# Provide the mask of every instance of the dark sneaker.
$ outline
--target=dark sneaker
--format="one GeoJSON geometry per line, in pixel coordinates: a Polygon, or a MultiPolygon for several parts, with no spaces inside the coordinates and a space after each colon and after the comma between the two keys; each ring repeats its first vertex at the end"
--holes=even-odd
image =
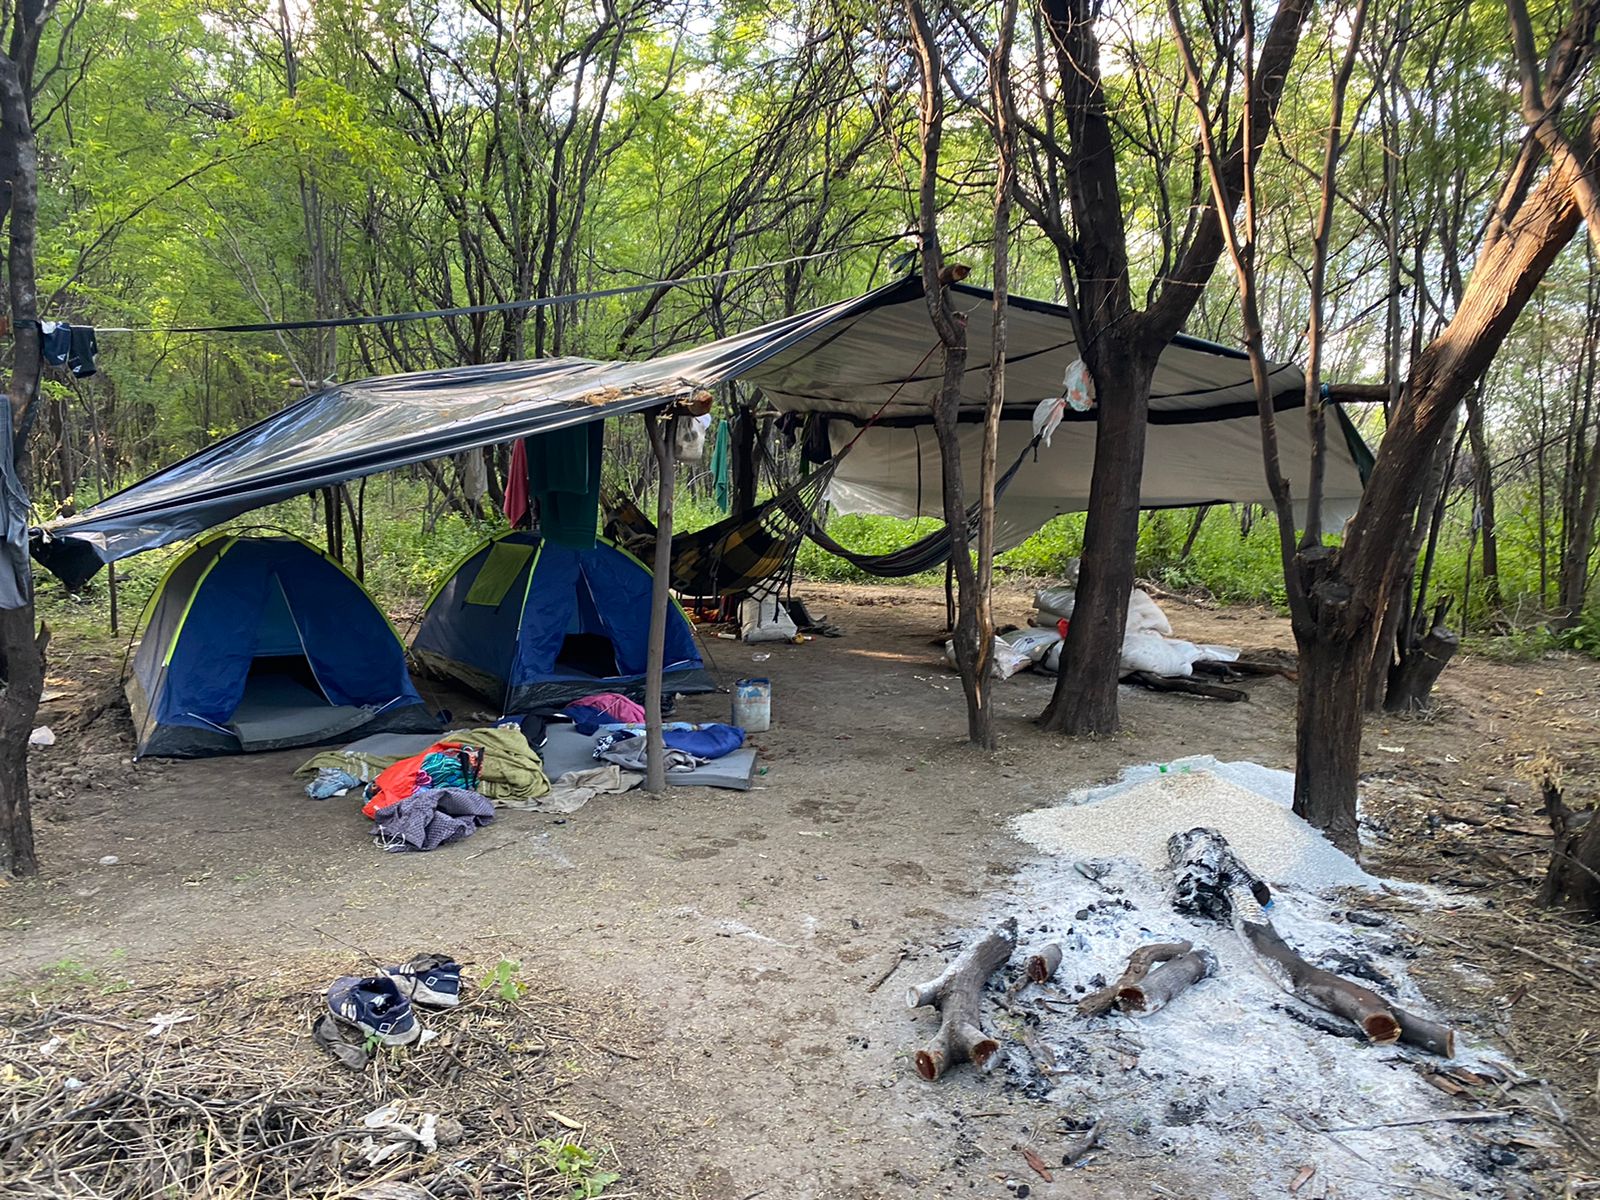
{"type": "Polygon", "coordinates": [[[421,1027],[414,1014],[411,1001],[390,977],[381,975],[361,978],[349,976],[339,978],[329,987],[327,995],[329,1008],[334,1016],[388,1046],[409,1045],[421,1036],[421,1027]]]}
{"type": "Polygon", "coordinates": [[[400,991],[415,1003],[426,1007],[443,1008],[454,1007],[460,1003],[461,966],[452,959],[442,954],[422,953],[397,966],[383,969],[384,975],[391,979],[400,991]]]}

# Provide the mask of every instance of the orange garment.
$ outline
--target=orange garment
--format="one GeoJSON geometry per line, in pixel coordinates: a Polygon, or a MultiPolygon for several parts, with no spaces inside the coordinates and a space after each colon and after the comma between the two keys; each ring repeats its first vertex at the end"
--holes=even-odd
{"type": "Polygon", "coordinates": [[[429,755],[439,752],[453,752],[461,749],[462,744],[454,742],[438,742],[420,753],[396,762],[379,773],[367,790],[369,798],[362,808],[363,815],[371,819],[379,812],[397,803],[417,790],[417,778],[423,762],[429,755]]]}

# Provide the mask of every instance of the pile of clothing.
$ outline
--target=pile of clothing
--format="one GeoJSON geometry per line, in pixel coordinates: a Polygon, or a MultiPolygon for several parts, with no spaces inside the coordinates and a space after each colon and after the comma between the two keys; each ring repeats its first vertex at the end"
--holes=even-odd
{"type": "MultiPolygon", "coordinates": [[[[587,736],[597,735],[592,757],[631,772],[643,773],[647,768],[647,745],[644,710],[635,702],[623,696],[609,693],[582,698],[562,709],[558,715],[572,721],[578,733],[587,736]]],[[[663,725],[667,770],[688,770],[725,756],[742,747],[745,740],[745,730],[727,724],[715,723],[697,725],[685,722],[670,722],[663,725]]]]}
{"type": "Polygon", "coordinates": [[[418,753],[401,756],[370,747],[371,738],[341,750],[318,753],[295,773],[310,777],[305,793],[313,799],[325,799],[358,791],[363,799],[362,813],[374,821],[374,839],[381,848],[392,851],[427,851],[463,839],[493,820],[496,807],[526,807],[551,791],[539,757],[517,727],[472,728],[447,734],[418,753]]]}

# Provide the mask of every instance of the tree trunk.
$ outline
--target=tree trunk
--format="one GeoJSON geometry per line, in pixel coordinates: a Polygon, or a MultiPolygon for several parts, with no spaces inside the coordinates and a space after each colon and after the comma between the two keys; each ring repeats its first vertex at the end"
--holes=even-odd
{"type": "MultiPolygon", "coordinates": [[[[22,495],[28,480],[26,434],[39,393],[41,358],[35,271],[38,164],[31,109],[34,62],[40,35],[52,6],[39,0],[23,0],[8,11],[8,53],[0,53],[0,215],[9,214],[5,296],[13,334],[13,360],[5,407],[6,436],[0,439],[0,489],[22,495]]],[[[0,810],[0,874],[19,877],[38,874],[27,777],[29,739],[42,690],[48,631],[36,630],[31,584],[25,559],[20,565],[25,601],[19,608],[0,609],[0,810]]],[[[8,561],[0,569],[13,569],[8,561]]]]}
{"type": "MultiPolygon", "coordinates": [[[[1468,393],[1466,398],[1467,428],[1474,466],[1475,518],[1482,542],[1480,566],[1484,589],[1483,602],[1485,609],[1491,612],[1499,607],[1501,601],[1499,581],[1494,482],[1484,426],[1483,403],[1483,389],[1481,385],[1468,393]]],[[[1461,616],[1464,625],[1471,615],[1463,610],[1461,616]]]]}
{"type": "MultiPolygon", "coordinates": [[[[1580,213],[1573,191],[1578,178],[1570,165],[1558,164],[1514,206],[1505,206],[1503,226],[1490,228],[1452,320],[1418,356],[1386,432],[1343,547],[1316,562],[1317,579],[1309,588],[1314,618],[1296,632],[1301,658],[1295,812],[1326,832],[1341,849],[1357,851],[1356,818],[1363,683],[1371,662],[1371,628],[1383,619],[1385,603],[1411,566],[1398,552],[1426,485],[1426,465],[1466,394],[1475,387],[1557,255],[1578,230],[1580,213]]],[[[1589,136],[1600,136],[1600,114],[1589,118],[1589,136]]]]}
{"type": "Polygon", "coordinates": [[[1588,593],[1590,560],[1594,544],[1596,519],[1600,512],[1600,437],[1591,441],[1582,479],[1579,501],[1561,563],[1558,584],[1558,613],[1555,620],[1556,629],[1574,628],[1581,620],[1588,593]]]}
{"type": "Polygon", "coordinates": [[[1296,731],[1296,772],[1293,811],[1324,832],[1335,845],[1353,856],[1359,856],[1356,810],[1362,731],[1362,709],[1360,698],[1369,655],[1365,639],[1341,637],[1329,630],[1329,636],[1298,637],[1299,671],[1296,731]]]}
{"type": "Polygon", "coordinates": [[[1052,698],[1040,721],[1047,731],[1075,735],[1110,734],[1119,728],[1117,690],[1120,679],[1120,656],[1127,623],[1127,603],[1133,584],[1148,406],[1153,366],[1129,354],[1121,371],[1105,373],[1111,388],[1101,388],[1098,374],[1096,446],[1076,601],[1052,698]]]}
{"type": "Polygon", "coordinates": [[[20,608],[0,610],[0,683],[5,684],[0,696],[0,877],[25,877],[39,873],[33,834],[28,778],[28,743],[42,690],[47,630],[35,631],[32,604],[20,608]]]}
{"type": "Polygon", "coordinates": [[[744,516],[753,511],[756,505],[757,483],[756,440],[757,431],[754,413],[748,405],[736,406],[730,433],[732,502],[732,515],[744,516]]]}
{"type": "Polygon", "coordinates": [[[967,701],[969,740],[982,748],[993,749],[995,738],[989,699],[993,635],[986,633],[988,606],[968,549],[970,540],[959,438],[959,420],[967,353],[966,317],[953,313],[946,289],[945,263],[937,225],[939,159],[945,113],[941,56],[937,37],[919,0],[908,0],[913,50],[919,62],[921,163],[918,211],[922,248],[922,279],[930,321],[942,347],[943,370],[940,390],[934,401],[933,416],[940,453],[943,509],[952,544],[950,565],[958,585],[956,617],[952,635],[955,661],[967,701]]]}

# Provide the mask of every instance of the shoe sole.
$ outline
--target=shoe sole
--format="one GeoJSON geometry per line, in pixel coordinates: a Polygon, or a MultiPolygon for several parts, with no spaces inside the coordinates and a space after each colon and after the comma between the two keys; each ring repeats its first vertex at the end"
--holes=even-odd
{"type": "Polygon", "coordinates": [[[458,1006],[461,1001],[459,995],[434,991],[419,983],[410,994],[413,1003],[436,1008],[446,1008],[458,1006]]]}
{"type": "Polygon", "coordinates": [[[406,1034],[382,1033],[357,1021],[353,1021],[334,1012],[332,1017],[345,1026],[355,1030],[364,1038],[376,1038],[379,1044],[390,1047],[411,1045],[420,1038],[422,1031],[420,1023],[414,1022],[406,1034]]]}

